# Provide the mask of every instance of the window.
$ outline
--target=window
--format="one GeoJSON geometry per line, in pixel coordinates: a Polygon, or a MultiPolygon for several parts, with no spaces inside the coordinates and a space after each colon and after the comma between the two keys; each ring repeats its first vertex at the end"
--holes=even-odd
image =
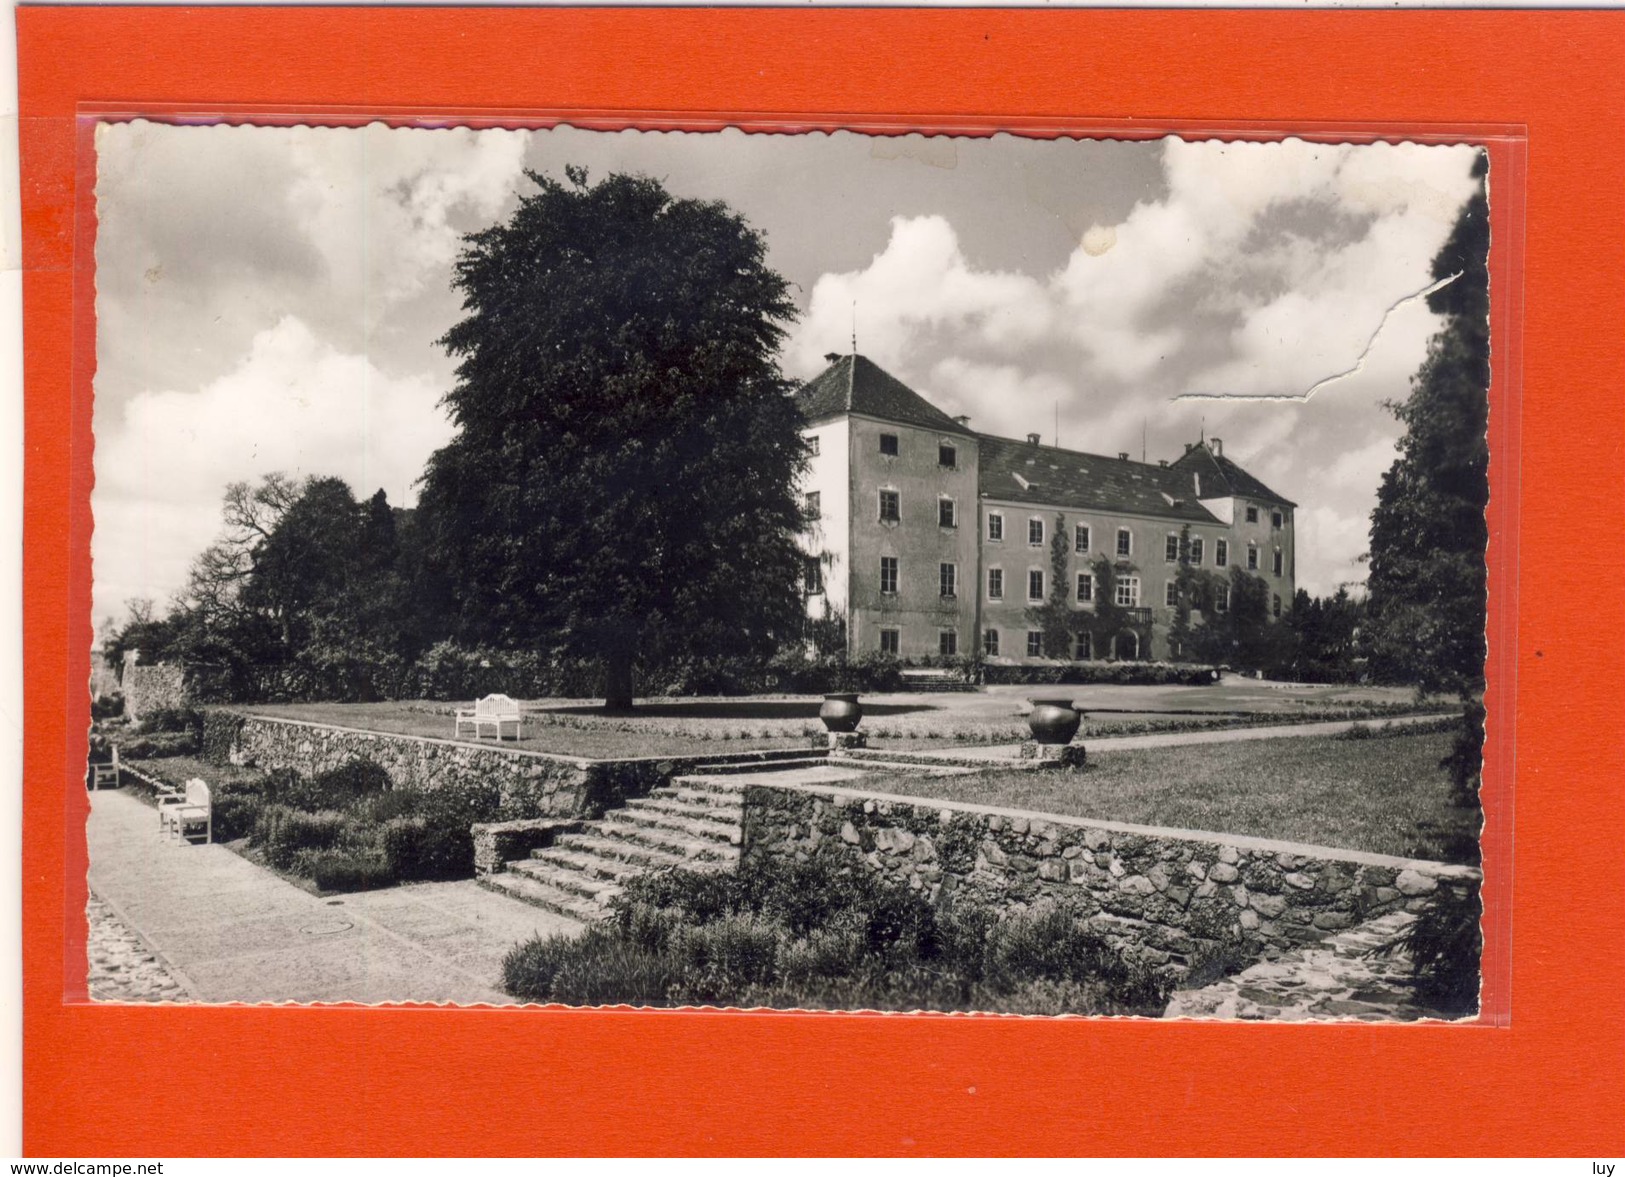
{"type": "Polygon", "coordinates": [[[1076,584],[1077,601],[1082,602],[1092,602],[1094,598],[1094,578],[1092,574],[1087,572],[1077,573],[1076,584]]]}
{"type": "Polygon", "coordinates": [[[895,628],[881,628],[879,632],[880,636],[880,650],[882,654],[896,656],[900,654],[900,630],[895,628]]]}
{"type": "Polygon", "coordinates": [[[1223,613],[1228,611],[1230,598],[1230,586],[1221,584],[1216,590],[1214,599],[1216,612],[1223,613]]]}
{"type": "Polygon", "coordinates": [[[1026,652],[1028,657],[1041,657],[1043,653],[1042,646],[1042,640],[1043,636],[1041,631],[1028,631],[1026,637],[1026,652]]]}
{"type": "Polygon", "coordinates": [[[1258,508],[1255,506],[1248,506],[1245,510],[1245,520],[1249,523],[1254,523],[1258,522],[1258,508]]]}
{"type": "Polygon", "coordinates": [[[987,518],[987,537],[989,542],[1002,542],[1004,531],[1004,516],[999,513],[990,513],[987,518]]]}
{"type": "Polygon", "coordinates": [[[956,564],[943,562],[939,566],[939,581],[940,595],[945,598],[952,598],[956,596],[957,569],[956,564]]]}
{"type": "Polygon", "coordinates": [[[804,560],[804,579],[805,591],[810,595],[824,592],[820,559],[816,556],[807,556],[804,560]]]}
{"type": "Polygon", "coordinates": [[[899,491],[881,490],[879,494],[879,519],[881,523],[898,522],[900,518],[900,500],[899,491]]]}
{"type": "Polygon", "coordinates": [[[1228,560],[1228,541],[1222,538],[1216,540],[1215,549],[1215,567],[1223,567],[1227,566],[1228,560]]]}
{"type": "Polygon", "coordinates": [[[1165,538],[1165,563],[1177,563],[1179,558],[1179,538],[1177,534],[1170,533],[1165,538]]]}
{"type": "Polygon", "coordinates": [[[1282,611],[1282,602],[1279,594],[1272,594],[1272,613],[1275,618],[1280,618],[1282,611]]]}
{"type": "Polygon", "coordinates": [[[939,655],[946,657],[956,656],[957,652],[957,631],[949,629],[939,631],[939,655]]]}
{"type": "Polygon", "coordinates": [[[950,498],[940,498],[939,503],[939,526],[945,528],[953,528],[957,527],[955,504],[954,500],[950,498]]]}
{"type": "Polygon", "coordinates": [[[1078,524],[1075,529],[1074,549],[1080,553],[1088,552],[1090,546],[1090,529],[1088,525],[1078,524]]]}
{"type": "Polygon", "coordinates": [[[1044,587],[1044,571],[1036,569],[1029,570],[1028,587],[1028,600],[1034,602],[1042,602],[1045,596],[1044,587]]]}
{"type": "Polygon", "coordinates": [[[813,491],[805,494],[805,512],[810,524],[817,524],[821,518],[821,492],[813,491]]]}
{"type": "Polygon", "coordinates": [[[897,434],[889,433],[881,433],[879,437],[879,451],[882,455],[895,456],[899,454],[899,439],[897,434]]]}
{"type": "Polygon", "coordinates": [[[1120,607],[1137,607],[1139,603],[1140,582],[1138,577],[1121,577],[1116,581],[1115,602],[1120,607]]]}
{"type": "Polygon", "coordinates": [[[898,559],[894,557],[880,557],[880,591],[884,594],[896,594],[898,590],[898,559]]]}
{"type": "Polygon", "coordinates": [[[1117,530],[1116,552],[1119,557],[1126,557],[1132,555],[1132,535],[1129,529],[1121,528],[1117,530]]]}
{"type": "Polygon", "coordinates": [[[1279,547],[1273,550],[1272,565],[1273,575],[1280,577],[1283,573],[1283,563],[1284,559],[1282,550],[1279,547]]]}
{"type": "Polygon", "coordinates": [[[1002,600],[1004,595],[1004,581],[1002,568],[990,568],[987,574],[987,595],[990,600],[1002,600]]]}
{"type": "Polygon", "coordinates": [[[1000,638],[999,631],[995,629],[987,629],[984,634],[984,655],[992,657],[1000,656],[1000,638]]]}
{"type": "Polygon", "coordinates": [[[1030,546],[1042,546],[1044,542],[1044,521],[1039,518],[1033,518],[1029,520],[1028,533],[1028,542],[1030,546]]]}
{"type": "Polygon", "coordinates": [[[1169,580],[1165,586],[1165,606],[1172,608],[1178,606],[1178,590],[1176,581],[1169,580]]]}
{"type": "Polygon", "coordinates": [[[1284,513],[1278,510],[1272,511],[1271,520],[1272,528],[1278,530],[1283,528],[1284,524],[1284,513]]]}
{"type": "Polygon", "coordinates": [[[1192,537],[1189,542],[1189,561],[1194,567],[1202,564],[1204,557],[1204,540],[1199,537],[1192,537]]]}
{"type": "Polygon", "coordinates": [[[939,466],[946,468],[955,468],[957,456],[955,446],[947,444],[939,444],[939,466]]]}
{"type": "Polygon", "coordinates": [[[1249,543],[1247,550],[1247,559],[1246,566],[1248,571],[1255,571],[1259,568],[1258,557],[1258,550],[1256,545],[1249,543]]]}
{"type": "Polygon", "coordinates": [[[820,437],[817,435],[805,435],[804,438],[809,448],[810,455],[814,456],[818,456],[820,452],[820,437]]]}
{"type": "Polygon", "coordinates": [[[1083,661],[1089,660],[1092,656],[1091,637],[1088,632],[1082,632],[1076,636],[1074,656],[1076,660],[1083,661]]]}

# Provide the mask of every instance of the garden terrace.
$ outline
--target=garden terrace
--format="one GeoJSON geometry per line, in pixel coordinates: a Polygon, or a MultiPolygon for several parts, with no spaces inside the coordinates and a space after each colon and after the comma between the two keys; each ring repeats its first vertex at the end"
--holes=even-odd
{"type": "Polygon", "coordinates": [[[1450,804],[1450,781],[1438,762],[1452,749],[1452,732],[1368,729],[1367,738],[1342,736],[1250,741],[1090,753],[1087,769],[1078,772],[1042,773],[1003,769],[947,777],[882,770],[862,777],[861,790],[1152,826],[1217,831],[1410,858],[1475,862],[1479,814],[1450,804]]]}

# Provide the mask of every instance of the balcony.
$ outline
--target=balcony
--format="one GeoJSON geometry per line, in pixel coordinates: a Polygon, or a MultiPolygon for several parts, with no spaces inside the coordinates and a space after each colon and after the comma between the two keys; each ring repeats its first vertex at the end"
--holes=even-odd
{"type": "Polygon", "coordinates": [[[1153,619],[1153,610],[1148,607],[1125,607],[1123,611],[1128,623],[1132,625],[1138,625],[1151,626],[1153,619]]]}

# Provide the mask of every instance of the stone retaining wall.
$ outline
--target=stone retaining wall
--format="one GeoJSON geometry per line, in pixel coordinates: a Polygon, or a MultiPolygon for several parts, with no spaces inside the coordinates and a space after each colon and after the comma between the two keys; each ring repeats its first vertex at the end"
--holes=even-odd
{"type": "Polygon", "coordinates": [[[1473,868],[1236,836],[1147,827],[825,787],[753,785],[745,790],[743,856],[748,860],[767,857],[834,858],[882,875],[938,900],[942,893],[963,893],[1007,910],[1053,899],[1078,904],[1113,939],[1161,963],[1185,964],[1204,947],[1237,939],[1256,958],[1312,942],[1387,912],[1417,909],[1440,884],[1476,888],[1481,875],[1473,868]]]}
{"type": "Polygon", "coordinates": [[[701,758],[640,758],[595,760],[452,740],[386,733],[235,711],[244,719],[229,755],[231,763],[269,768],[288,767],[310,777],[358,759],[372,760],[384,769],[395,788],[425,791],[456,789],[493,798],[503,819],[556,818],[596,818],[702,764],[757,759],[756,753],[719,754],[701,758]]]}

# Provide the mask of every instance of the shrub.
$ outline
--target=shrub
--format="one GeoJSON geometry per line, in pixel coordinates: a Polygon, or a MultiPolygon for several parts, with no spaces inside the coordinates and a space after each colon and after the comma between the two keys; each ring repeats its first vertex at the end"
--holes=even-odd
{"type": "Polygon", "coordinates": [[[780,932],[774,925],[755,915],[730,915],[712,922],[683,928],[671,941],[670,948],[679,972],[675,983],[678,999],[689,1003],[738,1001],[737,995],[750,986],[768,982],[774,977],[780,932]]]}
{"type": "Polygon", "coordinates": [[[201,730],[201,755],[212,763],[222,765],[229,763],[232,750],[237,744],[245,719],[242,715],[227,711],[210,710],[204,713],[201,730]]]}
{"type": "Polygon", "coordinates": [[[991,908],[969,899],[934,906],[902,885],[825,859],[799,864],[747,862],[733,876],[675,870],[635,880],[614,904],[612,920],[589,930],[579,941],[535,939],[515,948],[504,964],[505,984],[513,995],[532,1000],[597,1003],[770,1005],[783,1007],[988,1009],[1018,1012],[1161,1014],[1173,979],[1173,970],[1126,956],[1088,927],[1079,910],[1058,906],[1001,920],[991,908]]]}
{"type": "Polygon", "coordinates": [[[211,796],[213,831],[216,841],[231,841],[250,835],[255,828],[266,802],[258,793],[242,787],[221,783],[213,788],[211,796]]]}
{"type": "Polygon", "coordinates": [[[1479,802],[1479,792],[1485,731],[1486,712],[1482,702],[1473,701],[1465,706],[1461,720],[1452,725],[1458,727],[1458,734],[1449,753],[1439,764],[1450,776],[1452,803],[1459,806],[1476,806],[1479,802]]]}
{"type": "Polygon", "coordinates": [[[365,758],[356,758],[338,767],[317,774],[311,782],[313,795],[328,806],[347,806],[370,794],[387,791],[392,788],[392,782],[386,771],[378,764],[365,758]]]}
{"type": "Polygon", "coordinates": [[[194,707],[155,708],[141,717],[139,727],[142,734],[161,733],[191,733],[196,739],[201,736],[203,713],[194,707]]]}
{"type": "Polygon", "coordinates": [[[383,857],[392,875],[399,880],[440,880],[471,877],[473,873],[473,840],[467,825],[460,826],[439,815],[435,817],[411,816],[394,818],[383,825],[379,839],[383,857]]]}
{"type": "Polygon", "coordinates": [[[336,892],[348,892],[375,889],[391,885],[396,881],[383,857],[374,852],[331,848],[302,851],[297,865],[299,873],[308,875],[321,891],[336,892]]]}
{"type": "Polygon", "coordinates": [[[1069,684],[1164,685],[1210,685],[1220,678],[1215,666],[1132,661],[1124,662],[1089,661],[1036,665],[984,664],[981,669],[982,681],[988,684],[1069,684]]]}
{"type": "Polygon", "coordinates": [[[110,719],[122,715],[124,711],[124,701],[121,693],[115,691],[109,695],[93,698],[90,712],[92,720],[99,720],[110,719]]]}
{"type": "Polygon", "coordinates": [[[325,849],[335,846],[347,831],[346,815],[335,811],[309,812],[285,805],[273,804],[262,807],[251,837],[251,843],[262,848],[267,861],[276,869],[287,870],[294,868],[297,853],[303,850],[325,849]]]}
{"type": "Polygon", "coordinates": [[[117,740],[121,758],[136,760],[154,759],[191,755],[197,751],[197,740],[191,731],[133,735],[117,740]]]}

